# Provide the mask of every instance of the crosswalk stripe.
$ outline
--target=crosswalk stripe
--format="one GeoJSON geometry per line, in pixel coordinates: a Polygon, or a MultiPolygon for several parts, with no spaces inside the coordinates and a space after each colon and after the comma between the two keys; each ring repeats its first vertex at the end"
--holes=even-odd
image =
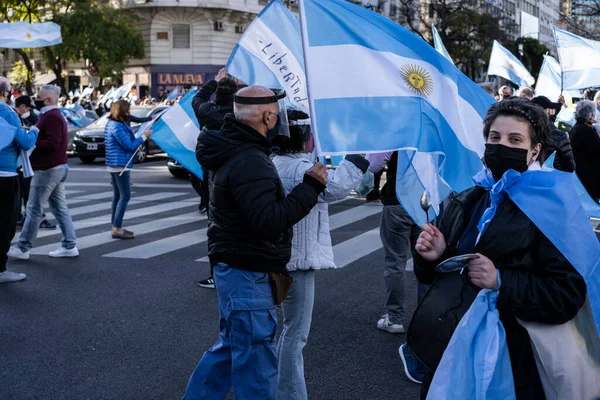
{"type": "Polygon", "coordinates": [[[336,214],[330,216],[330,231],[337,229],[363,219],[381,212],[383,206],[380,204],[366,204],[354,207],[336,214]]]}
{"type": "Polygon", "coordinates": [[[86,192],[82,190],[67,190],[69,189],[65,190],[66,195],[69,195],[79,193],[86,192]]]}
{"type": "Polygon", "coordinates": [[[590,221],[592,225],[593,229],[599,233],[600,233],[600,219],[596,218],[590,218],[590,221]]]}
{"type": "MultiPolygon", "coordinates": [[[[163,200],[174,197],[179,196],[185,195],[188,193],[180,192],[160,192],[154,194],[136,197],[131,199],[128,205],[140,204],[146,202],[163,200]]],[[[104,202],[101,203],[85,206],[73,208],[69,210],[72,217],[84,214],[87,214],[100,211],[110,210],[112,206],[111,202],[104,202]]],[[[47,218],[53,217],[52,214],[47,214],[47,218]]]]}
{"type": "Polygon", "coordinates": [[[382,247],[380,237],[379,228],[371,230],[336,245],[333,248],[335,264],[339,269],[377,250],[382,247]]]}
{"type": "MultiPolygon", "coordinates": [[[[351,208],[347,210],[334,214],[329,217],[330,231],[334,230],[353,223],[376,214],[381,212],[383,206],[380,204],[373,203],[371,204],[366,204],[351,208]]],[[[203,257],[195,261],[200,262],[209,262],[208,257],[203,257]]]]}
{"type": "MultiPolygon", "coordinates": [[[[200,221],[207,218],[205,215],[200,215],[197,211],[162,219],[155,220],[128,227],[128,229],[132,231],[137,235],[141,235],[163,230],[178,226],[200,221]]],[[[77,248],[81,250],[113,242],[120,239],[112,239],[109,231],[99,233],[86,236],[77,239],[77,248]]],[[[30,253],[36,255],[42,255],[56,249],[56,244],[52,244],[31,249],[30,253]]]]}
{"type": "Polygon", "coordinates": [[[88,195],[78,196],[74,198],[69,198],[67,199],[67,203],[68,205],[72,205],[86,202],[96,200],[100,200],[112,198],[113,194],[113,191],[106,191],[104,192],[96,193],[88,195]]]}
{"type": "MultiPolygon", "coordinates": [[[[188,189],[192,190],[191,184],[144,184],[132,182],[132,187],[148,188],[167,189],[188,189]]],[[[68,187],[112,187],[112,184],[109,182],[102,183],[104,182],[67,182],[66,185],[68,187]]]]}
{"type": "MultiPolygon", "coordinates": [[[[173,202],[169,202],[148,207],[145,207],[126,211],[125,216],[125,220],[128,221],[133,219],[175,210],[189,207],[198,203],[197,197],[173,202]]],[[[84,229],[110,223],[110,214],[101,216],[77,221],[74,221],[74,227],[76,231],[82,229],[84,229]]],[[[37,237],[41,238],[62,233],[58,228],[55,230],[50,230],[40,231],[37,237]]]]}
{"type": "Polygon", "coordinates": [[[158,256],[207,241],[207,228],[169,237],[127,249],[103,255],[103,257],[126,258],[143,259],[147,259],[158,256]]]}

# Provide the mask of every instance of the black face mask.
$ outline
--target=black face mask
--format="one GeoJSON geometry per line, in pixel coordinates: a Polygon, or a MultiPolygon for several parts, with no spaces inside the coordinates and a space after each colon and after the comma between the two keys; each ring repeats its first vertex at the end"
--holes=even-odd
{"type": "Polygon", "coordinates": [[[42,100],[35,100],[35,106],[38,111],[45,106],[45,102],[42,100]]]}
{"type": "Polygon", "coordinates": [[[507,170],[512,169],[520,173],[527,171],[528,167],[527,158],[528,150],[524,149],[510,147],[499,144],[486,144],[486,149],[484,155],[484,160],[487,167],[491,172],[496,181],[500,180],[507,170]]]}

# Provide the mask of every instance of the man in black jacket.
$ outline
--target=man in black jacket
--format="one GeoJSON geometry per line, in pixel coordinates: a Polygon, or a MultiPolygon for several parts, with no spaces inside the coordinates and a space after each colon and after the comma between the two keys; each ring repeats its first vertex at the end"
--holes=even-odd
{"type": "MultiPolygon", "coordinates": [[[[237,82],[232,78],[227,76],[227,72],[226,68],[222,68],[215,79],[208,82],[202,87],[194,97],[192,101],[192,106],[199,124],[201,128],[219,131],[224,121],[226,114],[233,114],[233,97],[237,90],[237,82]],[[213,94],[215,95],[215,100],[211,101],[213,94]]],[[[199,209],[200,213],[206,213],[208,210],[208,205],[209,195],[208,184],[204,184],[193,172],[190,176],[190,180],[194,189],[200,197],[200,202],[199,209]]],[[[198,282],[199,286],[206,288],[214,288],[214,278],[211,276],[198,282]]],[[[204,177],[208,176],[208,172],[203,167],[203,173],[204,177]]]]}
{"type": "Polygon", "coordinates": [[[575,162],[568,134],[556,128],[553,124],[556,120],[556,116],[562,107],[561,103],[554,103],[544,96],[540,96],[533,98],[532,102],[544,108],[552,124],[551,141],[546,151],[548,156],[555,152],[556,154],[553,166],[555,169],[567,172],[573,172],[575,169],[575,162]]]}
{"type": "Polygon", "coordinates": [[[216,344],[204,354],[188,383],[184,399],[223,399],[232,387],[237,400],[276,399],[277,373],[278,363],[272,344],[275,338],[277,320],[275,303],[272,293],[270,273],[286,274],[286,265],[291,257],[292,226],[305,217],[316,204],[327,183],[327,173],[323,164],[318,163],[306,172],[303,182],[297,186],[286,196],[276,168],[269,158],[271,143],[266,134],[277,127],[279,109],[275,93],[263,87],[252,86],[239,91],[234,100],[235,116],[227,116],[219,134],[204,128],[200,134],[196,153],[198,160],[209,172],[210,207],[208,233],[209,259],[214,272],[220,315],[220,334],[216,344]]]}

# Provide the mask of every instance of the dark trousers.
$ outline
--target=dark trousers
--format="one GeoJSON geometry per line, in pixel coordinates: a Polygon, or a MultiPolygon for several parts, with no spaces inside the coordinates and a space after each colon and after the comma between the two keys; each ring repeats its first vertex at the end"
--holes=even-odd
{"type": "Polygon", "coordinates": [[[207,180],[208,178],[208,171],[203,168],[203,173],[204,181],[200,180],[195,174],[191,173],[190,176],[190,181],[193,187],[196,192],[200,197],[200,208],[206,208],[208,211],[208,206],[209,192],[207,180]]]}
{"type": "Polygon", "coordinates": [[[27,204],[29,197],[32,177],[25,178],[21,168],[18,169],[19,179],[20,200],[19,203],[19,215],[22,208],[20,208],[21,204],[26,209],[27,204]]]}
{"type": "Polygon", "coordinates": [[[0,273],[5,271],[8,258],[7,253],[10,247],[12,239],[16,232],[17,223],[19,211],[19,179],[17,175],[13,177],[0,177],[0,273]]]}

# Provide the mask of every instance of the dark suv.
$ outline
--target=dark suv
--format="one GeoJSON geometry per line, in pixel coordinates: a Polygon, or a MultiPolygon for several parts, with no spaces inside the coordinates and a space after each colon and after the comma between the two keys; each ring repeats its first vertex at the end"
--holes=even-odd
{"type": "MultiPolygon", "coordinates": [[[[73,140],[73,153],[84,163],[92,163],[97,157],[105,157],[105,143],[104,129],[108,119],[108,113],[93,123],[78,131],[73,140]]],[[[141,118],[153,116],[169,107],[167,106],[153,106],[149,107],[143,106],[133,106],[130,110],[130,114],[136,117],[141,118]]],[[[163,152],[151,138],[142,145],[140,150],[137,154],[136,162],[143,162],[148,155],[155,154],[163,152]]],[[[131,127],[134,133],[138,131],[140,124],[132,123],[131,127]]]]}

